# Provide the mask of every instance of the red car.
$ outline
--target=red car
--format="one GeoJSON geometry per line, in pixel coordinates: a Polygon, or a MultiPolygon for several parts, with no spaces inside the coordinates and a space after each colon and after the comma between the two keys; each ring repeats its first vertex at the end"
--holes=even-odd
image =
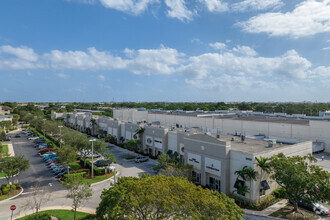
{"type": "Polygon", "coordinates": [[[42,151],[46,151],[46,152],[54,150],[51,148],[44,148],[46,149],[41,149],[40,148],[39,153],[42,151]]]}
{"type": "Polygon", "coordinates": [[[49,165],[53,163],[55,163],[55,161],[50,161],[46,164],[49,165]]]}

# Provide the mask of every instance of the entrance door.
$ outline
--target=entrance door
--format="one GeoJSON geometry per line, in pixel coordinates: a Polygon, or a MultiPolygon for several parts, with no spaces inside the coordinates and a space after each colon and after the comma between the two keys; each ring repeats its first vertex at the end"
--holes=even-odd
{"type": "Polygon", "coordinates": [[[219,191],[220,193],[220,189],[221,183],[219,179],[213,177],[209,177],[209,182],[210,188],[216,191],[219,191]]]}

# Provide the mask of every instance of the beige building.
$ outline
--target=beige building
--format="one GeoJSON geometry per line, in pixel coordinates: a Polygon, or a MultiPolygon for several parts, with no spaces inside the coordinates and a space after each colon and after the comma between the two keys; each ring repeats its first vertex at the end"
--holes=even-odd
{"type": "Polygon", "coordinates": [[[170,127],[174,126],[177,127],[190,129],[195,127],[204,132],[209,132],[213,134],[233,134],[238,133],[243,134],[246,136],[263,135],[267,138],[272,139],[276,139],[286,143],[298,143],[311,140],[316,143],[324,143],[325,151],[330,153],[330,120],[327,120],[326,117],[319,117],[301,118],[294,116],[288,116],[285,114],[275,114],[271,117],[266,115],[238,115],[234,113],[230,114],[208,114],[196,112],[175,112],[169,111],[165,112],[153,111],[139,111],[136,109],[118,109],[113,111],[114,118],[120,120],[126,120],[130,119],[133,122],[142,121],[146,121],[147,123],[158,122],[162,125],[170,127]]]}
{"type": "MultiPolygon", "coordinates": [[[[287,156],[300,155],[302,156],[312,152],[313,145],[312,141],[294,140],[286,138],[288,134],[282,131],[293,132],[294,126],[311,126],[315,121],[305,122],[307,121],[300,122],[290,121],[289,123],[281,122],[266,122],[243,120],[233,118],[229,119],[202,118],[198,117],[175,116],[177,120],[175,125],[171,120],[171,126],[154,125],[143,123],[135,123],[122,121],[103,116],[94,116],[90,113],[86,112],[72,113],[65,114],[65,121],[66,125],[79,130],[83,130],[91,127],[91,118],[96,118],[97,124],[95,129],[96,135],[105,136],[110,134],[116,137],[118,143],[123,143],[128,140],[141,140],[144,152],[152,156],[156,156],[162,153],[177,154],[183,163],[192,165],[194,169],[193,174],[196,183],[227,194],[235,192],[238,187],[238,183],[249,187],[250,192],[240,196],[247,200],[255,202],[274,191],[279,186],[264,173],[261,177],[260,169],[256,163],[256,157],[270,157],[281,152],[287,156]],[[234,172],[241,170],[245,166],[250,167],[259,173],[259,178],[255,181],[245,181],[239,178],[234,172]],[[140,127],[144,127],[143,135],[140,137],[136,132],[140,127]],[[253,136],[248,134],[259,134],[261,138],[268,136],[265,140],[258,140],[258,136],[253,136]],[[269,137],[281,137],[278,139],[269,139],[269,137]]],[[[163,122],[172,118],[166,114],[167,119],[157,118],[154,114],[153,123],[156,118],[163,122]]],[[[319,127],[319,132],[326,128],[327,124],[321,120],[319,126],[323,123],[324,127],[319,127]]],[[[132,113],[133,117],[140,114],[132,113]]],[[[127,116],[130,111],[125,111],[127,116]]],[[[56,112],[52,115],[56,116],[56,112]]]]}

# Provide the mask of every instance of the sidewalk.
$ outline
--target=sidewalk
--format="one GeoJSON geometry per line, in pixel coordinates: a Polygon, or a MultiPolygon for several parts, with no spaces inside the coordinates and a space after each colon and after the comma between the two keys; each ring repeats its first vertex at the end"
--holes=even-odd
{"type": "Polygon", "coordinates": [[[12,144],[8,144],[8,150],[9,156],[15,156],[15,151],[14,153],[13,145],[12,144]]]}
{"type": "Polygon", "coordinates": [[[286,206],[288,202],[288,201],[284,199],[280,201],[265,209],[261,211],[252,210],[248,209],[244,209],[244,211],[248,214],[262,216],[268,216],[274,212],[286,206]]]}

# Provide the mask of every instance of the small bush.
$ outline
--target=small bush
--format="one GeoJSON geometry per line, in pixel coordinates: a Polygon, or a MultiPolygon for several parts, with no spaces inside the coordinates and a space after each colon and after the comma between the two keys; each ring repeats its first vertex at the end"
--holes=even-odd
{"type": "Polygon", "coordinates": [[[12,184],[10,188],[12,189],[10,190],[16,190],[17,189],[16,185],[12,184]]]}
{"type": "MultiPolygon", "coordinates": [[[[43,213],[38,215],[39,220],[51,220],[51,215],[47,213],[43,213]]],[[[35,220],[36,218],[36,214],[31,214],[33,215],[29,215],[27,218],[26,216],[26,220],[35,220]]]]}
{"type": "Polygon", "coordinates": [[[4,195],[3,194],[1,189],[0,192],[0,196],[4,195]]]}
{"type": "Polygon", "coordinates": [[[283,198],[284,192],[285,194],[285,189],[284,188],[280,188],[275,190],[274,191],[273,193],[276,198],[283,198]]]}
{"type": "Polygon", "coordinates": [[[81,220],[96,220],[97,219],[96,216],[97,215],[91,214],[88,215],[82,218],[79,219],[81,220]]]}
{"type": "Polygon", "coordinates": [[[21,189],[22,188],[20,184],[16,184],[16,189],[21,189]]]}
{"type": "Polygon", "coordinates": [[[70,163],[69,166],[75,171],[76,171],[80,168],[80,164],[76,162],[72,162],[74,163],[70,163]]]}
{"type": "Polygon", "coordinates": [[[7,188],[2,188],[2,192],[4,196],[5,195],[9,193],[9,189],[7,188]]]}

